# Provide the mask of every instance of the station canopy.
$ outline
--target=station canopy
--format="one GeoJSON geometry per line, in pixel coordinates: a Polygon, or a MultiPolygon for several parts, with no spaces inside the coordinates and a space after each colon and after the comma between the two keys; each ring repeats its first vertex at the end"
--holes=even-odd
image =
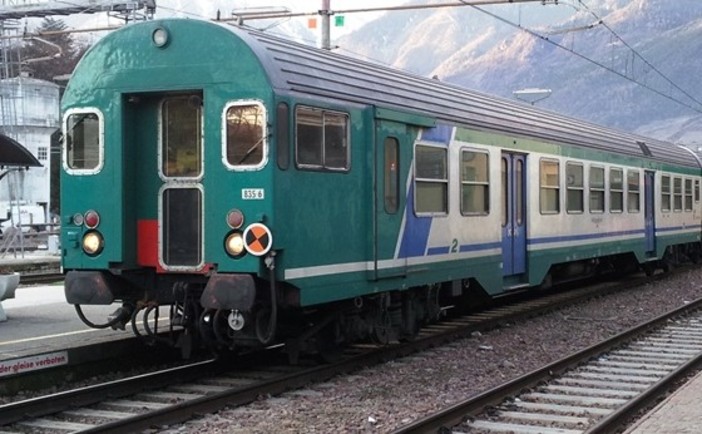
{"type": "Polygon", "coordinates": [[[36,157],[17,141],[5,135],[0,134],[0,166],[37,167],[41,167],[42,165],[36,158],[36,157]]]}

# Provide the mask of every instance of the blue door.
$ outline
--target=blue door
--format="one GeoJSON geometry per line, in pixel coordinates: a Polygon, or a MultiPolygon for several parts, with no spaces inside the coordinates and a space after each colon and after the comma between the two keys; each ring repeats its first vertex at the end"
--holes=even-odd
{"type": "Polygon", "coordinates": [[[644,194],[645,198],[645,228],[646,252],[651,254],[649,256],[655,256],[655,205],[654,197],[655,199],[654,188],[654,177],[655,173],[651,171],[645,171],[645,182],[644,184],[645,190],[644,194]]]}
{"type": "Polygon", "coordinates": [[[525,273],[526,269],[526,187],[525,164],[526,156],[521,154],[503,153],[501,162],[502,182],[502,241],[503,263],[503,276],[510,276],[525,273]]]}

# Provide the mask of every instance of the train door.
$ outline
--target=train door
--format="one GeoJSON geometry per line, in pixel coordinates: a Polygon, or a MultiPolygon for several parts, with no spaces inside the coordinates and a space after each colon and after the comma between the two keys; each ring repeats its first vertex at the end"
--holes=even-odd
{"type": "Polygon", "coordinates": [[[655,199],[655,191],[654,186],[655,172],[651,171],[645,171],[644,193],[645,229],[645,248],[650,257],[655,255],[655,199]]]}
{"type": "Polygon", "coordinates": [[[502,243],[503,265],[503,276],[511,276],[525,273],[526,269],[526,180],[525,169],[526,155],[510,153],[503,153],[501,160],[502,186],[502,243]]]}
{"type": "Polygon", "coordinates": [[[189,92],[174,94],[139,94],[126,96],[125,111],[128,157],[134,167],[134,172],[131,204],[136,222],[137,236],[137,265],[170,270],[194,271],[202,268],[203,256],[203,189],[201,183],[204,176],[203,149],[202,92],[189,92]]]}
{"type": "Polygon", "coordinates": [[[374,270],[373,279],[377,279],[405,275],[407,266],[407,258],[397,254],[398,239],[402,225],[405,208],[405,190],[401,175],[407,171],[401,170],[402,165],[408,165],[401,158],[402,148],[408,149],[409,139],[406,124],[384,120],[376,120],[375,149],[375,202],[373,259],[374,263],[374,270]]]}
{"type": "Polygon", "coordinates": [[[161,101],[160,108],[161,128],[159,150],[159,172],[162,182],[159,194],[159,257],[161,265],[167,269],[195,270],[201,267],[203,259],[203,189],[201,183],[204,175],[203,146],[202,98],[200,93],[167,96],[161,101]]]}

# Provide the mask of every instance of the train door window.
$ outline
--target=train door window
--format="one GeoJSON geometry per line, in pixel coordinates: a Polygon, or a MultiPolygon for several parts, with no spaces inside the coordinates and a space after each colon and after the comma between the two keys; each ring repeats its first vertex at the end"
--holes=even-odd
{"type": "Polygon", "coordinates": [[[684,207],[685,211],[693,211],[693,194],[692,179],[684,179],[684,207]]]}
{"type": "Polygon", "coordinates": [[[523,215],[525,207],[525,199],[524,195],[525,193],[523,173],[524,173],[524,159],[518,159],[515,166],[516,186],[516,221],[517,225],[521,225],[524,221],[524,215],[523,215]]]}
{"type": "Polygon", "coordinates": [[[618,168],[610,168],[609,174],[610,212],[615,213],[623,212],[623,195],[624,191],[623,170],[618,168]]]}
{"type": "Polygon", "coordinates": [[[501,167],[502,189],[501,198],[502,196],[502,211],[501,215],[502,227],[506,227],[508,220],[509,198],[509,188],[507,174],[507,161],[505,158],[501,158],[501,167]]]}
{"type": "Polygon", "coordinates": [[[164,99],[161,108],[161,174],[166,177],[175,178],[198,178],[202,172],[202,100],[195,95],[182,95],[164,99]]]}
{"type": "Polygon", "coordinates": [[[267,143],[266,136],[266,113],[264,107],[261,103],[253,101],[239,101],[225,105],[223,130],[225,134],[223,148],[225,165],[229,168],[244,169],[253,169],[262,167],[265,163],[267,143]]]}
{"type": "Polygon", "coordinates": [[[64,119],[64,131],[65,143],[63,151],[64,168],[71,174],[93,174],[99,172],[103,164],[104,147],[103,143],[104,129],[104,120],[101,112],[95,109],[72,109],[67,112],[64,119]]]}
{"type": "Polygon", "coordinates": [[[628,212],[632,213],[636,213],[640,212],[640,174],[638,170],[627,170],[627,206],[628,212]]]}
{"type": "Polygon", "coordinates": [[[698,203],[700,200],[700,180],[698,179],[697,178],[694,182],[694,199],[695,203],[698,203]]]}
{"type": "Polygon", "coordinates": [[[603,213],[605,208],[605,173],[604,168],[592,166],[589,171],[589,208],[591,213],[603,213]]]}
{"type": "Polygon", "coordinates": [[[397,139],[393,137],[387,137],[384,142],[384,205],[386,213],[390,214],[394,214],[398,211],[399,187],[399,143],[397,139]]]}
{"type": "Polygon", "coordinates": [[[673,211],[682,211],[683,207],[683,197],[682,182],[682,178],[678,177],[673,177],[673,211]]]}
{"type": "Polygon", "coordinates": [[[671,211],[671,185],[670,176],[666,175],[661,176],[661,207],[662,211],[671,211]]]}
{"type": "Polygon", "coordinates": [[[461,174],[461,211],[463,215],[485,215],[489,214],[489,155],[484,152],[478,152],[465,150],[462,151],[461,166],[460,170],[461,174]]]}
{"type": "Polygon", "coordinates": [[[560,204],[559,200],[560,194],[560,185],[559,162],[551,160],[540,160],[540,210],[542,214],[556,214],[560,212],[560,204]]]}
{"type": "Polygon", "coordinates": [[[349,171],[349,118],[347,114],[306,107],[296,107],[296,160],[298,167],[312,169],[322,170],[349,171]]]}
{"type": "Polygon", "coordinates": [[[287,170],[290,162],[290,154],[289,145],[290,141],[289,118],[289,108],[287,103],[282,102],[277,105],[276,122],[277,144],[277,161],[278,167],[282,170],[287,170]]]}
{"type": "Polygon", "coordinates": [[[584,197],[583,166],[582,164],[572,163],[566,163],[566,208],[568,213],[582,213],[584,210],[584,197]]]}
{"type": "Polygon", "coordinates": [[[415,149],[415,210],[417,214],[446,214],[448,211],[448,179],[447,148],[418,145],[415,149]]]}

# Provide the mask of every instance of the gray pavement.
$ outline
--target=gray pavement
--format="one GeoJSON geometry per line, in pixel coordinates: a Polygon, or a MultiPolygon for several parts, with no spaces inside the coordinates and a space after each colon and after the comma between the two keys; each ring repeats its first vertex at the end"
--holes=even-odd
{"type": "Polygon", "coordinates": [[[700,373],[670,396],[626,431],[625,434],[698,434],[702,432],[702,407],[699,400],[702,395],[702,373],[700,373]]]}
{"type": "MultiPolygon", "coordinates": [[[[18,357],[80,346],[112,336],[124,337],[131,336],[131,332],[91,329],[81,322],[76,313],[74,307],[65,301],[62,283],[53,285],[23,286],[17,288],[14,299],[4,300],[2,304],[8,317],[7,321],[0,322],[0,360],[10,359],[18,357]]],[[[115,309],[117,305],[110,306],[86,306],[84,310],[88,318],[102,323],[107,315],[115,309]]]]}

